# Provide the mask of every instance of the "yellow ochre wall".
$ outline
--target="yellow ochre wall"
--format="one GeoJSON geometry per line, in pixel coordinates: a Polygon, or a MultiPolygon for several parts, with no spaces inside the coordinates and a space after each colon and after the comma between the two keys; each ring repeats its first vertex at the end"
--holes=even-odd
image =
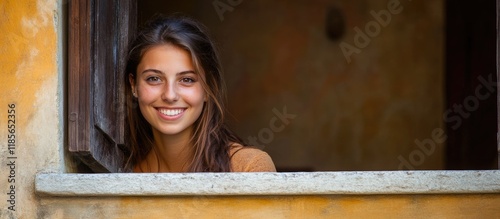
{"type": "Polygon", "coordinates": [[[275,219],[286,218],[425,218],[498,218],[500,214],[499,210],[500,200],[499,195],[458,195],[436,196],[426,195],[406,196],[402,195],[382,196],[308,196],[220,197],[143,198],[96,198],[92,200],[88,198],[70,199],[51,198],[42,200],[41,205],[43,209],[39,216],[45,218],[65,218],[69,216],[85,218],[213,218],[271,218],[275,219]]]}
{"type": "Polygon", "coordinates": [[[63,130],[62,113],[63,106],[62,95],[62,63],[61,54],[62,38],[58,35],[61,28],[62,15],[59,4],[56,0],[0,0],[0,64],[1,68],[0,79],[0,167],[0,218],[35,218],[38,210],[38,200],[34,192],[34,177],[37,172],[44,171],[61,171],[63,130]],[[14,140],[8,136],[8,115],[15,123],[15,148],[11,154],[8,147],[8,139],[14,140]],[[15,104],[14,113],[8,114],[9,104],[15,104]],[[15,211],[8,209],[9,206],[15,206],[15,211]],[[15,193],[12,199],[7,193],[15,193]],[[10,162],[16,164],[8,166],[10,162]],[[12,203],[8,202],[10,198],[12,203]]]}
{"type": "Polygon", "coordinates": [[[318,196],[258,196],[210,197],[204,196],[184,197],[39,197],[34,192],[34,180],[36,172],[65,172],[63,155],[64,137],[64,70],[65,31],[63,27],[64,11],[67,1],[47,0],[0,0],[0,62],[2,69],[0,76],[0,164],[0,218],[191,218],[312,218],[355,217],[443,218],[471,217],[494,218],[499,216],[500,194],[478,195],[340,195],[318,196]],[[9,159],[7,143],[8,139],[8,104],[15,104],[15,132],[16,136],[15,159],[9,159]],[[8,209],[12,204],[8,202],[11,185],[15,187],[15,211],[8,209]],[[9,183],[10,167],[7,163],[15,160],[15,183],[9,183]]]}

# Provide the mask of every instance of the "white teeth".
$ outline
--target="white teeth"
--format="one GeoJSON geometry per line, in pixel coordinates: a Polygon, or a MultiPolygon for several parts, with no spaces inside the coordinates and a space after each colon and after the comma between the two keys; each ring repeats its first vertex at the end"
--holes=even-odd
{"type": "Polygon", "coordinates": [[[179,114],[183,112],[185,110],[181,109],[160,109],[160,112],[165,115],[170,116],[174,116],[179,114]]]}

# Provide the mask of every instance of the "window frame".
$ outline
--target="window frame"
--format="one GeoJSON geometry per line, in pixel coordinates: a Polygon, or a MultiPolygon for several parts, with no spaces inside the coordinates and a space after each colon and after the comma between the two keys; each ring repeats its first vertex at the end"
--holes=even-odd
{"type": "MultiPolygon", "coordinates": [[[[387,194],[471,194],[500,193],[500,170],[487,170],[485,171],[385,171],[284,173],[171,173],[149,174],[126,174],[122,173],[102,174],[37,173],[35,180],[35,192],[42,196],[174,196],[197,195],[364,195],[387,194]]],[[[93,56],[91,27],[96,18],[92,11],[95,6],[95,0],[69,1],[69,16],[68,63],[68,107],[68,142],[69,150],[97,172],[109,172],[102,164],[96,164],[91,138],[91,130],[95,128],[90,115],[92,111],[92,97],[90,93],[93,88],[92,80],[96,73],[91,58],[93,56]]],[[[500,39],[497,33],[497,79],[499,75],[498,68],[500,61],[500,39]]],[[[131,0],[127,3],[131,12],[136,0],[131,0]]],[[[500,14],[499,0],[497,0],[497,14],[500,14]]],[[[497,91],[497,101],[500,106],[500,93],[497,91]]],[[[114,150],[119,150],[118,144],[114,143],[114,150]]],[[[500,130],[500,109],[498,125],[500,130]]],[[[500,157],[500,143],[497,150],[500,157]]]]}

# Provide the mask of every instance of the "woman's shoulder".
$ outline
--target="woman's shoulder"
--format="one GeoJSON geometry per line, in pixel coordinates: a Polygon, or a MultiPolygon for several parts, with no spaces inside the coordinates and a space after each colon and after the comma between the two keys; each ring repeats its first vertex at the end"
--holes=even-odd
{"type": "Polygon", "coordinates": [[[276,172],[274,164],[270,156],[265,152],[257,148],[249,146],[243,146],[239,144],[233,144],[230,146],[230,150],[231,166],[232,172],[276,172]]]}

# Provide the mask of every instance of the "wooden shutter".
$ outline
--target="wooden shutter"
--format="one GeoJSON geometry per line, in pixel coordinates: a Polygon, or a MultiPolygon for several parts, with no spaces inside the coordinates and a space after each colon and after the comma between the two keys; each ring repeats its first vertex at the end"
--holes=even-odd
{"type": "Polygon", "coordinates": [[[68,137],[69,151],[75,155],[96,172],[124,172],[122,166],[124,157],[123,150],[125,131],[125,108],[123,75],[127,46],[136,28],[136,0],[69,0],[68,46],[68,137]]]}

